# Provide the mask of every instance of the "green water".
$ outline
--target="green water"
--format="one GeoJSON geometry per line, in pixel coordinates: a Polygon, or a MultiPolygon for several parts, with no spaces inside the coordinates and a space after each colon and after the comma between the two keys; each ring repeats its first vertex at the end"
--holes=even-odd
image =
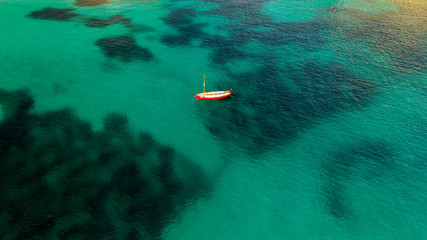
{"type": "Polygon", "coordinates": [[[5,186],[0,193],[0,239],[354,239],[427,239],[427,158],[426,32],[425,23],[427,6],[425,2],[399,3],[387,1],[225,1],[221,0],[189,1],[117,1],[94,7],[77,7],[74,1],[0,1],[0,143],[1,185],[5,186]],[[128,36],[139,46],[148,49],[154,56],[148,60],[133,58],[127,62],[121,59],[131,47],[117,43],[112,57],[96,44],[97,40],[115,36],[128,36]],[[27,15],[48,7],[60,9],[69,7],[76,16],[64,21],[31,18],[27,15]],[[207,91],[232,88],[236,93],[229,99],[218,101],[195,101],[195,94],[202,91],[204,73],[207,91]],[[89,27],[85,22],[92,17],[105,19],[120,14],[131,20],[132,28],[118,22],[102,28],[89,27]],[[53,112],[71,108],[71,113],[53,112]],[[27,103],[32,97],[34,105],[27,103]]]}

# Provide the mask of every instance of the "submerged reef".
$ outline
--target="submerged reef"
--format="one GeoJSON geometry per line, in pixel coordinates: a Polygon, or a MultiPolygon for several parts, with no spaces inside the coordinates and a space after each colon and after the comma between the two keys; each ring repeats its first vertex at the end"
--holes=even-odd
{"type": "Polygon", "coordinates": [[[174,10],[169,13],[167,17],[163,18],[163,21],[167,24],[177,28],[179,34],[172,34],[164,35],[161,41],[171,46],[187,45],[191,43],[192,40],[203,36],[202,27],[206,25],[201,24],[197,24],[193,23],[193,18],[196,14],[196,10],[189,8],[180,9],[174,10]]]}
{"type": "Polygon", "coordinates": [[[336,153],[329,159],[322,164],[322,170],[324,181],[323,192],[322,197],[324,198],[326,210],[335,218],[340,221],[355,218],[354,211],[350,198],[346,196],[347,188],[351,186],[350,182],[357,181],[361,179],[366,182],[378,184],[382,178],[389,179],[385,176],[390,174],[391,170],[395,167],[394,154],[390,145],[386,142],[378,140],[374,141],[366,140],[368,141],[348,146],[342,149],[342,151],[336,153]]]}
{"type": "Polygon", "coordinates": [[[146,48],[140,47],[132,37],[125,35],[121,35],[123,36],[119,36],[104,38],[97,40],[95,44],[100,47],[107,57],[114,57],[118,58],[124,62],[128,62],[132,60],[139,60],[148,61],[153,58],[153,54],[146,48]]]}
{"type": "Polygon", "coordinates": [[[246,1],[204,0],[219,6],[206,11],[199,11],[189,7],[174,9],[162,21],[178,30],[178,35],[163,35],[162,42],[170,46],[189,45],[195,40],[202,47],[212,49],[210,59],[213,63],[223,65],[229,72],[229,78],[233,80],[227,83],[228,88],[238,89],[231,105],[227,100],[205,106],[197,110],[205,120],[205,125],[213,135],[227,143],[231,141],[252,153],[261,153],[273,146],[288,141],[315,124],[318,121],[343,111],[350,111],[367,105],[376,95],[376,84],[351,72],[351,70],[333,60],[327,63],[316,62],[311,60],[305,62],[301,57],[301,62],[292,65],[282,56],[288,52],[286,45],[309,52],[318,50],[326,46],[325,32],[337,26],[336,22],[315,19],[301,22],[280,22],[263,13],[265,0],[259,1],[252,0],[246,1]],[[216,27],[226,31],[225,35],[210,34],[205,29],[208,25],[195,19],[202,14],[218,15],[227,19],[227,24],[216,27]],[[244,73],[235,73],[232,69],[234,64],[240,62],[254,65],[244,73]],[[256,47],[256,51],[251,51],[252,46],[256,47]]]}
{"type": "Polygon", "coordinates": [[[376,89],[375,84],[349,72],[346,68],[337,64],[323,64],[316,62],[307,62],[302,69],[291,68],[283,70],[276,66],[272,59],[269,64],[264,65],[256,71],[233,76],[236,81],[230,87],[243,90],[237,93],[238,97],[232,99],[233,105],[225,101],[207,106],[199,110],[206,119],[205,124],[212,134],[227,142],[235,140],[238,145],[252,153],[260,153],[279,143],[288,141],[314,124],[318,120],[346,110],[350,110],[366,106],[375,95],[376,89]],[[290,87],[284,80],[290,81],[296,87],[290,87]]]}
{"type": "Polygon", "coordinates": [[[26,16],[33,18],[38,19],[52,20],[59,21],[69,21],[70,19],[78,16],[78,14],[71,12],[74,10],[71,8],[60,9],[54,8],[44,8],[44,9],[37,11],[33,12],[26,16]]]}
{"type": "Polygon", "coordinates": [[[112,16],[106,19],[101,19],[93,17],[88,18],[84,20],[85,24],[90,27],[101,28],[105,27],[110,25],[119,23],[124,25],[127,28],[131,28],[135,27],[131,24],[131,20],[128,18],[124,17],[124,15],[114,15],[116,16],[112,16]]]}
{"type": "MultiPolygon", "coordinates": [[[[84,22],[86,26],[94,28],[103,28],[113,24],[121,24],[125,27],[134,32],[152,31],[152,28],[141,25],[135,25],[131,23],[131,19],[126,17],[123,15],[115,15],[105,19],[101,19],[96,17],[92,17],[82,16],[72,12],[73,8],[60,9],[50,8],[46,8],[42,10],[33,12],[27,16],[30,17],[40,19],[63,21],[68,21],[72,19],[78,22],[84,22]]],[[[135,60],[149,61],[154,57],[149,49],[137,45],[135,39],[127,35],[121,35],[112,37],[102,38],[96,41],[95,44],[100,47],[104,54],[108,57],[117,58],[124,62],[128,62],[135,60]]]]}
{"type": "Polygon", "coordinates": [[[109,3],[109,0],[76,0],[75,5],[78,6],[87,6],[91,7],[105,4],[109,3]]]}
{"type": "Polygon", "coordinates": [[[422,1],[417,3],[413,2],[414,6],[406,4],[399,4],[397,10],[377,13],[365,13],[355,9],[346,9],[344,17],[350,22],[356,23],[349,26],[343,26],[344,32],[348,38],[362,39],[366,39],[372,43],[374,50],[384,54],[390,54],[392,57],[392,62],[393,66],[406,72],[419,71],[424,71],[427,64],[427,59],[425,49],[425,37],[427,34],[427,13],[426,9],[427,3],[422,1]]]}
{"type": "Polygon", "coordinates": [[[191,8],[181,8],[172,11],[162,20],[167,24],[177,29],[178,34],[167,34],[162,37],[162,42],[170,46],[189,45],[193,40],[198,39],[202,42],[201,46],[211,48],[214,50],[211,58],[214,63],[223,64],[235,59],[240,59],[251,58],[251,54],[243,52],[240,48],[245,46],[252,41],[256,41],[269,46],[279,46],[291,43],[297,43],[303,48],[310,51],[319,49],[325,45],[321,31],[324,26],[314,21],[290,23],[274,21],[271,17],[262,14],[263,5],[265,1],[236,1],[207,0],[206,2],[219,4],[219,7],[206,11],[197,11],[191,8]],[[209,34],[202,30],[209,24],[194,21],[198,16],[203,14],[210,15],[219,15],[228,18],[232,23],[226,26],[221,26],[221,29],[225,30],[229,33],[227,37],[209,34]],[[263,28],[266,31],[258,31],[263,28]]]}
{"type": "MultiPolygon", "coordinates": [[[[111,3],[112,2],[119,2],[120,0],[80,0],[76,0],[75,3],[76,6],[90,7],[94,7],[111,3]]],[[[151,1],[153,0],[121,0],[123,3],[125,1],[127,2],[132,1],[140,2],[143,1],[151,1]]]]}
{"type": "Polygon", "coordinates": [[[0,239],[49,239],[53,238],[64,239],[158,239],[163,228],[171,218],[177,217],[180,209],[209,189],[209,184],[200,167],[171,147],[157,143],[148,133],[140,133],[136,136],[129,129],[126,116],[119,114],[111,114],[104,119],[104,128],[95,132],[89,123],[80,119],[69,108],[40,114],[30,112],[35,102],[25,89],[12,92],[0,90],[0,103],[4,108],[5,118],[0,124],[0,207],[0,239]]]}
{"type": "Polygon", "coordinates": [[[53,8],[46,8],[41,10],[33,12],[26,16],[38,19],[61,21],[67,21],[74,20],[80,22],[84,22],[86,26],[97,28],[101,28],[106,27],[113,24],[121,24],[128,29],[132,29],[136,27],[131,23],[131,19],[128,18],[123,15],[115,15],[110,17],[106,19],[102,19],[95,17],[91,17],[83,16],[73,12],[75,10],[72,8],[59,9],[53,8]]]}

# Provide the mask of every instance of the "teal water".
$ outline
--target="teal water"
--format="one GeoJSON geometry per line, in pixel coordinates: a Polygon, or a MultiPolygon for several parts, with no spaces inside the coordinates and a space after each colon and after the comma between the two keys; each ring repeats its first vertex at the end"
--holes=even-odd
{"type": "Polygon", "coordinates": [[[0,239],[331,239],[427,239],[427,92],[426,69],[427,3],[423,1],[305,1],[232,0],[162,1],[112,0],[96,6],[82,6],[82,1],[0,1],[0,185],[0,239]],[[203,73],[208,91],[232,88],[236,93],[229,99],[205,102],[195,100],[194,95],[202,90],[203,73]]]}

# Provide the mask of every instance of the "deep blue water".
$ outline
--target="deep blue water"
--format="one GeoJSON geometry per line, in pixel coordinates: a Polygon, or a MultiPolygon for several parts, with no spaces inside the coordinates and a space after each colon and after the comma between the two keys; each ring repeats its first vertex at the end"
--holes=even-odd
{"type": "Polygon", "coordinates": [[[340,1],[252,0],[140,1],[134,0],[86,1],[80,0],[0,1],[0,217],[0,239],[338,239],[427,239],[427,94],[426,67],[427,5],[426,1],[374,0],[340,1]],[[195,94],[202,91],[204,73],[207,91],[232,89],[236,92],[230,98],[217,101],[195,101],[195,94]]]}

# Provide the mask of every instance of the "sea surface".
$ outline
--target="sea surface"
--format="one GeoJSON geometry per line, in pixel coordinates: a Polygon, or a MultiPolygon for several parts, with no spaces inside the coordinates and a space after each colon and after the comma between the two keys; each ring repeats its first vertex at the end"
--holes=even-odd
{"type": "Polygon", "coordinates": [[[353,239],[358,240],[427,239],[427,0],[319,0],[315,1],[279,0],[0,0],[0,239],[83,239],[214,240],[353,239]],[[231,98],[214,101],[196,101],[195,94],[203,91],[203,75],[206,75],[206,91],[234,89],[231,98]]]}

